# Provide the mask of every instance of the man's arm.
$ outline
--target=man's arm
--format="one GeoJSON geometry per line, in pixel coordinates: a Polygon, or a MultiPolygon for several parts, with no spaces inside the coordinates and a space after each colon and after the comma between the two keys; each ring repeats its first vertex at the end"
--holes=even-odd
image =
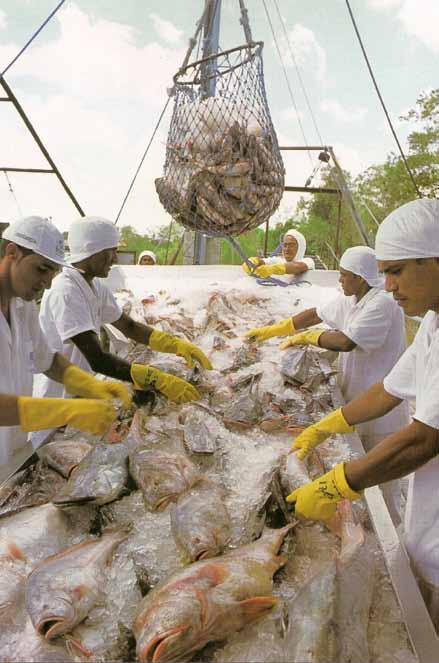
{"type": "Polygon", "coordinates": [[[130,363],[114,355],[103,350],[96,332],[90,330],[79,334],[71,338],[71,340],[81,352],[87,360],[93,371],[123,381],[132,382],[130,371],[131,367],[130,363]]]}
{"type": "Polygon", "coordinates": [[[388,393],[385,389],[383,383],[377,383],[371,387],[366,391],[342,407],[343,415],[349,425],[352,426],[379,418],[388,413],[403,401],[388,393]]]}
{"type": "Polygon", "coordinates": [[[439,453],[439,431],[415,420],[411,424],[386,438],[362,458],[345,464],[345,475],[349,485],[354,491],[359,491],[371,486],[399,478],[408,474],[423,465],[439,453]]]}
{"type": "Polygon", "coordinates": [[[310,308],[292,317],[292,320],[295,330],[305,329],[309,327],[313,326],[322,322],[322,320],[317,314],[316,308],[310,308]]]}
{"type": "Polygon", "coordinates": [[[331,350],[342,352],[350,352],[357,347],[356,343],[354,342],[347,336],[343,332],[336,330],[338,331],[325,331],[319,338],[318,342],[320,347],[331,350]]]}
{"type": "Polygon", "coordinates": [[[297,262],[293,261],[295,262],[285,262],[285,268],[286,274],[298,275],[303,273],[307,271],[309,269],[307,264],[299,261],[297,262]]]}
{"type": "Polygon", "coordinates": [[[59,353],[55,353],[52,363],[49,369],[44,373],[47,377],[56,382],[63,383],[63,379],[64,373],[67,368],[72,365],[64,356],[59,353]]]}
{"type": "Polygon", "coordinates": [[[138,343],[148,345],[150,336],[154,330],[152,327],[136,322],[129,316],[123,313],[121,317],[116,321],[111,324],[115,327],[124,334],[124,335],[138,343]]]}
{"type": "Polygon", "coordinates": [[[15,426],[19,425],[19,414],[17,401],[18,397],[4,394],[0,394],[0,426],[15,426]]]}

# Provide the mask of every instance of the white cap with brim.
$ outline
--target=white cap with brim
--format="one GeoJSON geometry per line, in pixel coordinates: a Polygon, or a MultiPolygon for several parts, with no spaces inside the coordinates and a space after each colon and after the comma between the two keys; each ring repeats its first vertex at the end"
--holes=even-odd
{"type": "Polygon", "coordinates": [[[65,260],[64,251],[64,241],[62,233],[58,230],[54,224],[46,218],[35,216],[31,216],[22,218],[10,224],[2,234],[2,238],[16,244],[21,247],[30,250],[39,255],[60,266],[71,267],[65,260]]]}
{"type": "Polygon", "coordinates": [[[73,222],[68,233],[68,244],[70,251],[68,258],[69,262],[74,265],[104,250],[117,248],[119,241],[119,232],[115,225],[110,221],[101,217],[94,217],[90,216],[81,218],[73,222]]]}

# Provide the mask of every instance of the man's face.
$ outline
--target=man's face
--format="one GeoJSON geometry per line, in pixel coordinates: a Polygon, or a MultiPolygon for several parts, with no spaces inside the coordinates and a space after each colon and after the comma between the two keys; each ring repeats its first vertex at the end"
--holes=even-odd
{"type": "Polygon", "coordinates": [[[439,258],[402,260],[392,261],[378,261],[379,270],[384,273],[386,290],[392,293],[394,298],[403,309],[405,314],[410,316],[423,315],[429,310],[439,311],[439,258]]]}
{"type": "Polygon", "coordinates": [[[290,262],[294,260],[296,256],[298,248],[298,243],[296,239],[291,236],[286,236],[283,242],[283,248],[282,250],[283,256],[286,262],[290,262]]]}
{"type": "Polygon", "coordinates": [[[350,296],[357,295],[361,286],[363,282],[362,278],[352,272],[340,268],[339,270],[340,274],[339,281],[341,285],[343,292],[345,296],[350,296]]]}
{"type": "Polygon", "coordinates": [[[103,250],[87,259],[87,263],[86,267],[88,275],[92,277],[106,278],[113,264],[117,264],[117,248],[112,248],[103,250]]]}
{"type": "Polygon", "coordinates": [[[7,248],[5,257],[10,263],[10,269],[9,274],[10,282],[10,286],[14,296],[19,297],[26,301],[31,301],[37,298],[40,293],[45,289],[50,288],[53,279],[60,269],[57,264],[37,254],[24,255],[19,247],[11,243],[7,248]]]}
{"type": "Polygon", "coordinates": [[[152,257],[147,255],[145,256],[143,256],[139,264],[142,265],[154,265],[155,263],[152,257]]]}

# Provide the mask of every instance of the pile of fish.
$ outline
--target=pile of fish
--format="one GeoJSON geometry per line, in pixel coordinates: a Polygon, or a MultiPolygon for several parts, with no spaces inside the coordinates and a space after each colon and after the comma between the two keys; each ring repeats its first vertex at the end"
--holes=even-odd
{"type": "Polygon", "coordinates": [[[210,294],[203,309],[193,316],[188,305],[162,292],[146,305],[131,298],[131,315],[165,330],[171,326],[204,350],[215,367],[213,371],[188,370],[182,360],[128,344],[125,356],[148,362],[184,377],[196,385],[202,396],[200,401],[176,407],[157,395],[154,403],[122,414],[120,422],[103,440],[68,429],[40,450],[40,460],[11,479],[0,491],[0,662],[133,661],[148,663],[197,660],[217,662],[235,661],[328,662],[414,663],[404,626],[364,506],[342,503],[329,529],[317,523],[296,522],[285,501],[285,496],[352,453],[341,437],[328,442],[303,463],[288,452],[295,434],[333,408],[331,392],[334,373],[318,350],[289,350],[281,357],[274,341],[259,347],[243,344],[242,334],[250,325],[270,323],[270,303],[245,293],[232,290],[210,294]]]}
{"type": "Polygon", "coordinates": [[[167,211],[187,228],[223,235],[235,235],[252,230],[269,218],[278,206],[283,195],[284,169],[278,147],[272,134],[263,128],[256,118],[250,114],[243,116],[237,112],[236,106],[224,103],[228,100],[213,97],[199,103],[187,104],[185,121],[174,127],[168,142],[164,177],[156,179],[155,184],[161,202],[167,211]]]}

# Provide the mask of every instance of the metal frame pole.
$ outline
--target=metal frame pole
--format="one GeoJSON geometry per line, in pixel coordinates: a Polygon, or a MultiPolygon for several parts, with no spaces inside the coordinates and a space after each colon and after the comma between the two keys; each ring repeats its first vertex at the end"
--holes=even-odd
{"type": "MultiPolygon", "coordinates": [[[[75,206],[81,216],[85,216],[85,213],[68,185],[67,184],[49,153],[39,137],[37,133],[18,100],[7,83],[3,76],[0,76],[0,84],[4,89],[8,96],[6,100],[12,103],[29,131],[46,159],[52,168],[52,172],[56,175],[63,188],[75,206]]],[[[46,170],[27,169],[23,172],[51,172],[46,170]]],[[[4,168],[3,170],[13,171],[22,172],[18,169],[4,168]]]]}

